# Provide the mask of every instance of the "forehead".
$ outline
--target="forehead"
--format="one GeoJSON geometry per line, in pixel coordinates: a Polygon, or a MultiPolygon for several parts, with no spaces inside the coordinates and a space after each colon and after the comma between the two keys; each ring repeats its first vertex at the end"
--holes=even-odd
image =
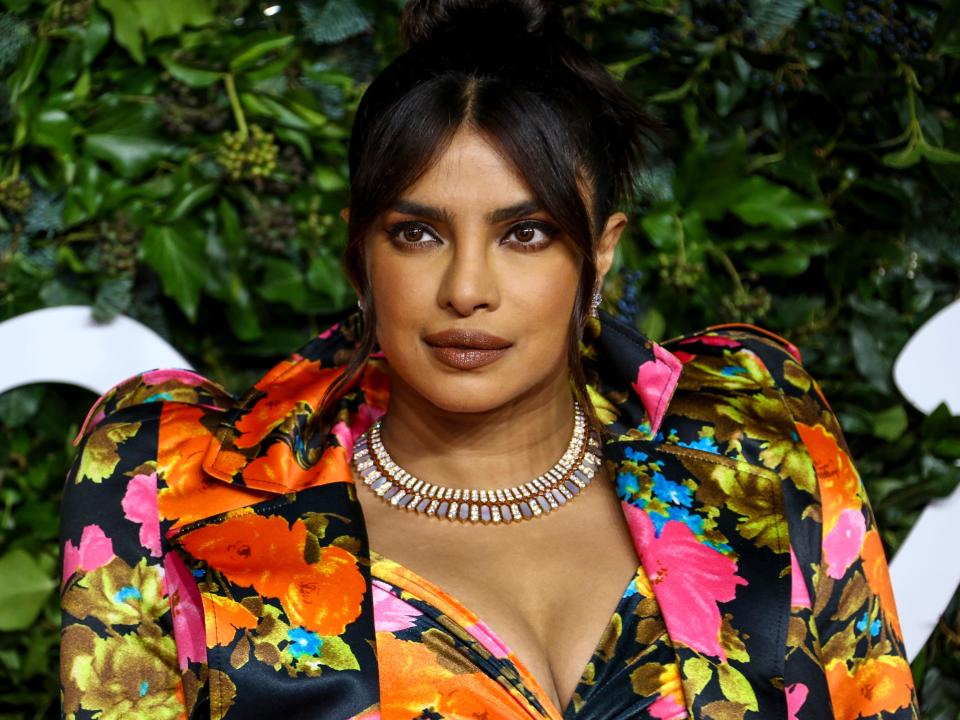
{"type": "Polygon", "coordinates": [[[402,198],[448,205],[503,205],[505,201],[515,201],[531,197],[532,193],[528,183],[497,146],[476,130],[464,126],[457,131],[447,146],[441,151],[420,178],[402,193],[402,198]]]}

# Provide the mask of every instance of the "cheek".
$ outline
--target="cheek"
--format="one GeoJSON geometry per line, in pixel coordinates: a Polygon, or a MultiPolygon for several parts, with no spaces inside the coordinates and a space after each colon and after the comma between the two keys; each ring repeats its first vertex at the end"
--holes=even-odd
{"type": "Polygon", "coordinates": [[[579,277],[578,269],[571,259],[560,258],[556,261],[540,267],[517,272],[509,284],[509,302],[522,313],[524,325],[536,325],[553,335],[566,333],[576,300],[579,277]]]}
{"type": "Polygon", "coordinates": [[[385,347],[398,345],[392,339],[419,328],[418,321],[422,319],[423,309],[430,306],[432,292],[428,283],[424,282],[422,273],[411,272],[413,264],[399,261],[387,254],[371,257],[368,270],[377,318],[377,334],[380,345],[385,347]]]}

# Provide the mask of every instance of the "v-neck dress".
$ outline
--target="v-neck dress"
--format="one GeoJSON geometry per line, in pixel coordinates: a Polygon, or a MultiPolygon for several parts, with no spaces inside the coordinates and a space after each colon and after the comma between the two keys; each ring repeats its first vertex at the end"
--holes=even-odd
{"type": "MultiPolygon", "coordinates": [[[[684,707],[679,676],[645,571],[640,566],[628,583],[583,672],[569,704],[562,712],[516,655],[490,626],[453,596],[410,569],[371,549],[371,570],[380,688],[381,720],[460,718],[558,720],[612,720],[620,718],[653,718],[667,720],[689,717],[684,707]]],[[[556,632],[575,631],[558,626],[556,632]]]]}

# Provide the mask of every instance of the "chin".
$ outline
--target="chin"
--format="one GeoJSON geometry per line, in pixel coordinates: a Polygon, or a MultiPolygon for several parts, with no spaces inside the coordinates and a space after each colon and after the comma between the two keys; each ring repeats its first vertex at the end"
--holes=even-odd
{"type": "Polygon", "coordinates": [[[413,387],[423,398],[438,408],[447,412],[464,413],[481,413],[493,410],[509,402],[523,392],[519,388],[515,393],[503,383],[502,379],[491,378],[482,380],[472,378],[467,381],[442,380],[428,387],[413,387]]]}

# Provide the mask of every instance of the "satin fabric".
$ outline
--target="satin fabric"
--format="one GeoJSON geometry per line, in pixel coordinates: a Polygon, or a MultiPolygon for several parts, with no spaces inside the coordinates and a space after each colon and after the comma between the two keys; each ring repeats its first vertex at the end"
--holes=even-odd
{"type": "MultiPolygon", "coordinates": [[[[351,314],[284,359],[238,397],[190,370],[159,369],[128,378],[96,401],[76,439],[80,452],[67,474],[62,513],[63,570],[61,668],[64,716],[114,718],[401,718],[558,717],[542,691],[502,644],[464,608],[435,588],[432,594],[396,568],[372,561],[349,463],[353,440],[387,408],[389,382],[385,357],[372,357],[332,418],[320,417],[320,400],[357,345],[359,317],[351,314]]],[[[603,450],[639,560],[633,593],[621,599],[619,634],[605,633],[564,716],[595,720],[615,718],[911,718],[919,716],[878,530],[835,416],[790,343],[751,326],[716,327],[658,345],[606,314],[588,326],[582,352],[591,401],[608,433],[603,450]]]]}

